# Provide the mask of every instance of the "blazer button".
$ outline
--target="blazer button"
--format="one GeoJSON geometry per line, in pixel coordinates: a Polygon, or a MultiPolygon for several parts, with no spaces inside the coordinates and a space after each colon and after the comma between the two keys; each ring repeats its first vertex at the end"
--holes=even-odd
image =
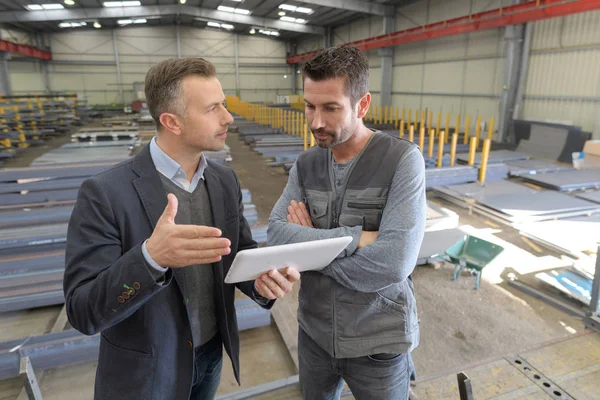
{"type": "Polygon", "coordinates": [[[187,343],[187,345],[189,349],[193,349],[193,344],[192,342],[188,340],[187,343]]]}
{"type": "Polygon", "coordinates": [[[124,300],[123,296],[118,296],[118,302],[122,304],[123,303],[125,302],[125,298],[124,300]]]}
{"type": "Polygon", "coordinates": [[[141,284],[140,286],[139,282],[135,282],[133,283],[133,287],[135,290],[139,290],[141,288],[141,284]]]}

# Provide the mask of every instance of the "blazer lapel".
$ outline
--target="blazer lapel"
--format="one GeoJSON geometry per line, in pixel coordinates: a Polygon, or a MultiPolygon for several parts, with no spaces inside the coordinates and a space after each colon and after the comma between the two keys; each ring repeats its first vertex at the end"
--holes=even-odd
{"type": "MultiPolygon", "coordinates": [[[[152,160],[148,145],[135,157],[133,164],[133,169],[140,176],[132,182],[137,192],[144,209],[153,229],[156,227],[158,220],[164,211],[167,205],[167,194],[161,181],[159,174],[152,160]]],[[[183,295],[186,296],[184,283],[185,281],[184,274],[181,268],[172,268],[173,275],[183,295]]]]}
{"type": "MultiPolygon", "coordinates": [[[[212,214],[215,227],[219,228],[223,233],[225,220],[224,213],[224,197],[220,179],[212,167],[209,164],[204,172],[204,176],[211,205],[212,214]]],[[[216,298],[221,300],[223,305],[225,302],[223,288],[224,281],[223,266],[223,261],[212,264],[215,286],[215,294],[216,298]]]]}

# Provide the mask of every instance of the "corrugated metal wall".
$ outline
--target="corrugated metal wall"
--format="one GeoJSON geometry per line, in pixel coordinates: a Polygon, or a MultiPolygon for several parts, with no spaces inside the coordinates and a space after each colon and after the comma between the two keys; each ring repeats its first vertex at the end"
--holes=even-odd
{"type": "Polygon", "coordinates": [[[594,138],[600,140],[600,11],[596,11],[547,20],[534,23],[529,67],[522,115],[526,118],[547,119],[571,122],[594,134],[594,138]]]}
{"type": "MultiPolygon", "coordinates": [[[[120,103],[119,85],[111,30],[102,30],[71,31],[51,35],[49,39],[54,61],[49,63],[49,79],[51,91],[75,91],[88,100],[88,104],[120,103]]],[[[286,49],[284,42],[257,36],[238,36],[239,88],[242,99],[248,101],[275,101],[277,94],[290,94],[292,86],[292,69],[285,65],[286,49]]],[[[133,83],[143,83],[146,73],[150,66],[162,60],[177,57],[176,27],[145,27],[117,28],[116,33],[122,87],[126,104],[138,98],[133,83]]],[[[180,48],[182,57],[205,57],[216,65],[219,78],[226,94],[236,94],[235,57],[235,39],[233,34],[217,30],[180,27],[180,48]]],[[[41,73],[36,61],[9,62],[10,75],[14,94],[40,92],[44,90],[41,73]]]]}
{"type": "MultiPolygon", "coordinates": [[[[436,113],[441,112],[445,118],[446,114],[452,113],[451,126],[454,126],[455,114],[460,113],[463,117],[467,114],[471,115],[473,124],[478,114],[485,121],[494,116],[497,120],[500,105],[499,101],[504,75],[504,52],[503,29],[497,29],[399,46],[395,47],[393,67],[392,98],[393,107],[405,108],[413,111],[427,109],[436,113]]],[[[496,8],[509,2],[498,0],[423,0],[398,9],[395,30],[397,31],[496,8]]],[[[380,17],[368,17],[334,30],[334,43],[341,44],[383,34],[383,23],[380,17]]],[[[381,58],[377,50],[367,52],[371,68],[370,88],[373,95],[373,104],[378,105],[381,85],[381,58]]],[[[315,46],[308,42],[301,42],[300,49],[315,50],[315,46]]]]}

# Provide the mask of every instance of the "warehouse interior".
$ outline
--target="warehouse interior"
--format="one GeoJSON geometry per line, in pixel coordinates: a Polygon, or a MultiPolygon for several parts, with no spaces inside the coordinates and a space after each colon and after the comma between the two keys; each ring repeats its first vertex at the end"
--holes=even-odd
{"type": "MultiPolygon", "coordinates": [[[[0,399],[93,399],[100,335],[86,336],[71,328],[65,313],[63,287],[67,225],[82,181],[138,154],[157,132],[145,102],[144,81],[149,67],[170,58],[204,57],[215,65],[233,119],[224,150],[204,153],[207,158],[232,168],[241,182],[245,216],[259,245],[266,246],[269,214],[279,198],[298,155],[316,144],[304,112],[302,66],[324,48],[336,45],[356,46],[369,58],[371,105],[364,121],[367,127],[417,143],[426,164],[427,223],[417,265],[413,273],[421,336],[413,355],[417,376],[411,399],[600,399],[600,260],[597,256],[600,243],[600,2],[593,0],[165,0],[106,1],[96,0],[0,0],[0,399]]],[[[237,384],[226,356],[217,399],[302,399],[298,378],[298,284],[268,312],[238,291],[235,304],[241,339],[241,385],[237,384]]],[[[346,387],[342,398],[354,398],[346,387]]]]}

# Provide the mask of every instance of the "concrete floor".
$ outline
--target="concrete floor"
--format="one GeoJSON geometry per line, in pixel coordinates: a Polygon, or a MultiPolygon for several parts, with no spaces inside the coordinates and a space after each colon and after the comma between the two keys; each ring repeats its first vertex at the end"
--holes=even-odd
{"type": "MultiPolygon", "coordinates": [[[[451,281],[451,267],[446,265],[440,268],[420,267],[415,270],[414,277],[421,327],[421,343],[414,353],[414,359],[420,379],[427,379],[461,369],[467,365],[490,359],[552,339],[562,337],[583,330],[581,322],[535,299],[508,287],[504,281],[507,269],[539,269],[548,263],[558,262],[556,254],[532,252],[513,229],[493,224],[478,216],[469,215],[466,211],[438,200],[432,199],[460,214],[460,225],[466,225],[465,229],[492,236],[506,243],[515,243],[505,257],[485,271],[481,289],[474,291],[474,278],[465,274],[457,281],[451,281]]],[[[241,333],[242,388],[238,387],[233,379],[228,359],[224,364],[220,395],[287,377],[297,373],[294,360],[289,350],[295,351],[295,311],[298,302],[291,295],[286,302],[282,302],[271,326],[255,329],[241,333]]],[[[287,181],[287,176],[282,169],[268,167],[266,161],[239,141],[234,133],[226,140],[231,149],[233,160],[230,165],[236,172],[243,187],[249,189],[259,214],[258,224],[266,224],[271,210],[287,181]]],[[[41,384],[45,399],[92,399],[95,363],[88,363],[48,371],[41,384]]],[[[49,307],[30,311],[0,315],[0,340],[7,340],[48,331],[61,307],[49,307]]],[[[21,383],[14,379],[0,382],[0,399],[15,399],[21,383]]],[[[263,397],[267,399],[299,399],[297,388],[289,388],[263,397]]]]}

